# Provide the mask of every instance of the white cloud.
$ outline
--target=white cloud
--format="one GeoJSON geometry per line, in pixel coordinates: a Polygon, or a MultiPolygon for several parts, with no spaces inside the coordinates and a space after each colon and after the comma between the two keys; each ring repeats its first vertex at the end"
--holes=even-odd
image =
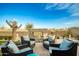
{"type": "Polygon", "coordinates": [[[59,10],[66,9],[72,4],[68,4],[64,3],[62,4],[63,3],[59,4],[57,4],[59,5],[55,8],[59,10]]]}
{"type": "Polygon", "coordinates": [[[47,4],[45,7],[46,10],[59,10],[68,9],[66,11],[72,15],[69,16],[79,16],[79,3],[73,3],[75,4],[69,3],[54,3],[50,4],[47,4]]]}
{"type": "Polygon", "coordinates": [[[54,9],[61,10],[59,9],[64,9],[68,8],[71,4],[59,3],[54,3],[50,4],[47,4],[45,7],[46,10],[49,10],[52,9],[50,10],[54,9]]]}
{"type": "Polygon", "coordinates": [[[55,4],[48,4],[45,6],[45,10],[49,10],[52,9],[52,8],[57,6],[57,3],[53,3],[55,4]]]}
{"type": "Polygon", "coordinates": [[[74,13],[70,16],[79,16],[79,12],[75,13],[74,13]]]}
{"type": "Polygon", "coordinates": [[[73,5],[68,8],[68,12],[71,13],[71,16],[79,16],[79,7],[78,9],[79,5],[78,3],[76,4],[75,2],[73,5]]]}

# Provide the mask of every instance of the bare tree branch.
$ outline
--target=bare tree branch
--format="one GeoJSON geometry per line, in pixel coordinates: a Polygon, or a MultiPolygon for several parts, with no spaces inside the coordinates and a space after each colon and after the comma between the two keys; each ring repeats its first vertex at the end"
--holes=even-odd
{"type": "Polygon", "coordinates": [[[13,26],[10,24],[11,23],[6,20],[6,23],[11,27],[13,26]]]}

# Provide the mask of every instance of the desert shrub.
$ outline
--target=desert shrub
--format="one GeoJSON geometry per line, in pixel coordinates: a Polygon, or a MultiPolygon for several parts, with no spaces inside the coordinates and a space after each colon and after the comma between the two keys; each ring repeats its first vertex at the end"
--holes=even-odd
{"type": "Polygon", "coordinates": [[[0,40],[0,44],[1,46],[4,42],[5,43],[6,40],[2,40],[4,39],[0,40]]]}

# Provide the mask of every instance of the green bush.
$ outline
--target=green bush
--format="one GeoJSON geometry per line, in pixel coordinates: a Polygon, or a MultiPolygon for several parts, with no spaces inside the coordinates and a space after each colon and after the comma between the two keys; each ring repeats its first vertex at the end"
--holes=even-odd
{"type": "Polygon", "coordinates": [[[6,40],[0,40],[0,44],[1,46],[4,42],[5,43],[6,40]]]}

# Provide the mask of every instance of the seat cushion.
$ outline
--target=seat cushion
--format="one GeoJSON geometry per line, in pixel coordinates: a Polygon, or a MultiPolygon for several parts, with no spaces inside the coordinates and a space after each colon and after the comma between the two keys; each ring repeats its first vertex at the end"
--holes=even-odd
{"type": "Polygon", "coordinates": [[[8,45],[6,46],[12,51],[10,52],[14,52],[14,53],[19,51],[19,49],[18,48],[12,40],[10,40],[8,45]]]}
{"type": "Polygon", "coordinates": [[[22,49],[14,53],[21,53],[31,50],[33,50],[29,47],[22,49]]]}
{"type": "Polygon", "coordinates": [[[35,43],[35,41],[30,41],[30,45],[36,44],[35,43]]]}
{"type": "Polygon", "coordinates": [[[49,41],[44,41],[44,44],[49,45],[49,41]]]}
{"type": "Polygon", "coordinates": [[[56,47],[49,47],[49,53],[52,53],[52,49],[54,52],[54,50],[58,51],[56,50],[60,51],[63,51],[64,49],[64,51],[69,49],[70,48],[63,49],[56,47]]]}
{"type": "Polygon", "coordinates": [[[49,53],[52,53],[52,50],[60,50],[60,48],[54,47],[49,47],[49,53]]]}
{"type": "Polygon", "coordinates": [[[74,42],[70,40],[66,39],[64,39],[62,43],[61,43],[59,48],[63,49],[67,49],[72,46],[72,45],[74,42]]]}

